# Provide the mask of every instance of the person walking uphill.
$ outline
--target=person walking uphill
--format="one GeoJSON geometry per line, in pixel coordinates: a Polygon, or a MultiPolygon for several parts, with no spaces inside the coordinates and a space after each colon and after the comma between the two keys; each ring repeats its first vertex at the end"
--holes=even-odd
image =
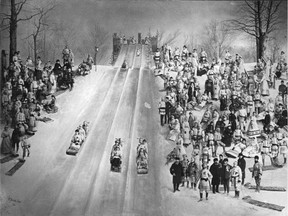
{"type": "Polygon", "coordinates": [[[174,192],[179,191],[179,186],[181,182],[182,178],[182,176],[184,176],[182,164],[180,163],[180,159],[181,158],[177,157],[174,159],[176,160],[172,165],[170,169],[170,170],[171,175],[173,175],[173,184],[174,192]]]}
{"type": "Polygon", "coordinates": [[[256,186],[256,192],[260,192],[260,186],[262,174],[262,164],[260,164],[259,159],[260,158],[256,155],[254,158],[255,164],[254,162],[252,173],[252,178],[256,179],[255,180],[256,186]]]}
{"type": "Polygon", "coordinates": [[[199,184],[200,196],[200,200],[198,201],[202,201],[203,199],[203,193],[205,190],[206,194],[206,200],[208,200],[208,192],[210,188],[210,181],[212,177],[212,175],[209,170],[208,168],[208,164],[204,163],[203,163],[201,172],[200,173],[200,180],[199,184]]]}

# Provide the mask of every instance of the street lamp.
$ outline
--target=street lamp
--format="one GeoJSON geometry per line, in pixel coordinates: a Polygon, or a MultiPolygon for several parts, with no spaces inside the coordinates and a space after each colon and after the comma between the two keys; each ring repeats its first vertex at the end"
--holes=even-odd
{"type": "Polygon", "coordinates": [[[97,54],[99,49],[96,45],[95,48],[95,52],[94,59],[95,71],[97,71],[96,60],[97,54]]]}

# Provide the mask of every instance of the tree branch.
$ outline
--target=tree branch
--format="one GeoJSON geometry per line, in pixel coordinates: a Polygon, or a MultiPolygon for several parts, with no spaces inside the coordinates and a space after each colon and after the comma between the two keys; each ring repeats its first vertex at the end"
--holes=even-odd
{"type": "Polygon", "coordinates": [[[17,23],[22,21],[26,21],[31,19],[36,16],[40,14],[39,12],[37,13],[36,13],[28,17],[24,18],[17,19],[17,23]]]}
{"type": "Polygon", "coordinates": [[[15,4],[15,6],[19,6],[18,7],[16,10],[16,15],[18,16],[20,13],[24,5],[27,1],[28,0],[22,0],[24,1],[15,4]]]}

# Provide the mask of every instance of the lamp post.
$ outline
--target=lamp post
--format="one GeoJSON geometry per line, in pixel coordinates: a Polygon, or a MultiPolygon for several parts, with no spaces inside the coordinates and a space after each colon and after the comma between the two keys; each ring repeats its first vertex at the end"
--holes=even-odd
{"type": "Polygon", "coordinates": [[[99,48],[96,46],[95,47],[95,52],[94,59],[95,71],[97,71],[97,68],[96,59],[99,48]]]}

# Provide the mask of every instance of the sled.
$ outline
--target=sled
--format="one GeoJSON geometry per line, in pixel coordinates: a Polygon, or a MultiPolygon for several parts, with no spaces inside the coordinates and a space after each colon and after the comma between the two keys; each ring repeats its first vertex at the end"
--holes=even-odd
{"type": "Polygon", "coordinates": [[[85,131],[86,136],[81,142],[80,144],[79,142],[80,147],[78,148],[76,148],[72,146],[73,142],[72,140],[70,144],[70,145],[66,151],[66,153],[67,155],[76,156],[80,151],[83,147],[82,147],[87,137],[89,130],[88,132],[88,128],[89,122],[84,121],[83,124],[82,124],[78,127],[82,127],[85,131]]]}
{"type": "Polygon", "coordinates": [[[201,76],[207,73],[208,69],[204,68],[201,68],[197,70],[197,76],[201,76]]]}
{"type": "MultiPolygon", "coordinates": [[[[277,169],[277,167],[270,165],[268,166],[264,166],[262,167],[262,171],[273,170],[277,169]]],[[[251,168],[248,168],[251,173],[253,171],[253,167],[249,167],[251,168]]]]}
{"type": "Polygon", "coordinates": [[[31,136],[35,135],[35,131],[27,130],[26,133],[27,134],[31,136]]]}
{"type": "Polygon", "coordinates": [[[233,149],[230,150],[225,152],[225,155],[230,158],[237,158],[240,152],[239,152],[235,150],[231,150],[233,149]]]}
{"type": "Polygon", "coordinates": [[[277,157],[274,158],[270,157],[271,162],[272,166],[279,168],[282,168],[283,166],[283,164],[280,164],[280,163],[277,157]]]}
{"type": "MultiPolygon", "coordinates": [[[[283,187],[273,186],[260,186],[260,190],[273,191],[285,192],[286,190],[287,189],[283,187]]],[[[245,183],[247,184],[243,185],[249,189],[256,189],[256,186],[255,185],[251,185],[251,183],[245,183]]]]}
{"type": "Polygon", "coordinates": [[[38,121],[41,121],[46,123],[47,122],[53,121],[53,119],[46,117],[41,117],[43,118],[39,118],[38,121]]]}
{"type": "Polygon", "coordinates": [[[83,141],[80,145],[80,148],[78,149],[74,148],[70,146],[66,151],[67,156],[68,155],[75,156],[80,152],[80,150],[82,147],[83,141]]]}
{"type": "Polygon", "coordinates": [[[148,172],[148,146],[146,140],[142,138],[139,138],[139,143],[137,147],[137,158],[136,156],[137,172],[139,174],[147,174],[148,172]]]}
{"type": "Polygon", "coordinates": [[[121,138],[116,138],[115,143],[112,148],[111,152],[110,161],[111,167],[111,171],[117,172],[121,172],[122,158],[122,153],[123,141],[122,143],[121,138]]]}
{"type": "Polygon", "coordinates": [[[257,149],[253,146],[249,146],[245,148],[242,152],[243,156],[248,158],[252,158],[259,154],[259,150],[258,152],[257,149]]]}
{"type": "Polygon", "coordinates": [[[281,211],[285,208],[284,206],[280,206],[275,204],[267,203],[269,202],[264,202],[252,199],[250,196],[246,196],[242,198],[242,200],[250,204],[265,208],[272,209],[272,210],[281,211]]]}
{"type": "Polygon", "coordinates": [[[59,88],[62,90],[66,90],[70,87],[67,85],[61,85],[59,88]]]}
{"type": "Polygon", "coordinates": [[[44,109],[43,110],[49,114],[57,113],[58,112],[58,108],[56,105],[52,110],[44,109]]]}
{"type": "Polygon", "coordinates": [[[15,154],[11,154],[1,159],[0,160],[1,165],[2,164],[10,161],[14,159],[20,155],[18,154],[17,154],[13,155],[15,154]]]}
{"type": "Polygon", "coordinates": [[[26,160],[19,160],[19,162],[12,167],[9,171],[5,173],[6,175],[10,176],[14,175],[17,170],[18,170],[24,165],[25,161],[26,160]]]}

